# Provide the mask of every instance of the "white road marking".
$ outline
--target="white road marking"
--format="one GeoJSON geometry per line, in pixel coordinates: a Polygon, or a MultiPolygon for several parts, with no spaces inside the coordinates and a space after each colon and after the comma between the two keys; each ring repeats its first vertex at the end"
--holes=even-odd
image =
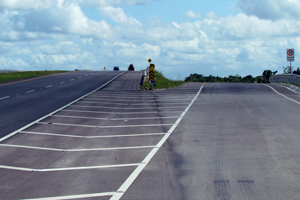
{"type": "Polygon", "coordinates": [[[44,88],[49,88],[53,86],[51,85],[47,86],[44,88]]]}
{"type": "Polygon", "coordinates": [[[34,90],[30,90],[30,91],[25,92],[27,93],[31,93],[36,91],[34,90]]]}
{"type": "MultiPolygon", "coordinates": [[[[111,104],[113,105],[117,105],[132,106],[144,106],[148,105],[149,107],[150,103],[132,103],[134,104],[128,103],[118,103],[106,102],[108,103],[104,102],[94,101],[88,101],[82,100],[77,103],[97,103],[103,105],[111,104]]],[[[189,104],[187,103],[174,103],[166,102],[166,104],[187,104],[186,106],[189,104]]],[[[153,104],[155,103],[154,101],[153,104]]]]}
{"type": "Polygon", "coordinates": [[[60,82],[60,84],[64,84],[66,82],[60,82]]]}
{"type": "MultiPolygon", "coordinates": [[[[75,126],[84,127],[101,128],[114,128],[131,127],[139,127],[156,126],[171,126],[174,124],[152,124],[136,125],[127,125],[111,126],[104,126],[88,125],[71,124],[59,123],[52,123],[50,122],[51,125],[55,125],[68,126],[75,126]]],[[[47,124],[48,126],[49,122],[36,122],[39,124],[47,124]]]]}
{"type": "Polygon", "coordinates": [[[39,172],[47,172],[62,171],[79,170],[95,169],[108,168],[124,167],[137,166],[140,164],[138,163],[132,163],[128,164],[124,164],[110,165],[90,166],[74,167],[58,168],[40,169],[26,168],[20,167],[8,166],[4,165],[0,165],[0,168],[4,169],[8,169],[22,171],[39,172]]]}
{"type": "Polygon", "coordinates": [[[29,127],[46,118],[66,108],[76,102],[96,92],[100,89],[104,87],[111,82],[126,72],[126,71],[124,72],[119,74],[98,88],[87,94],[79,98],[64,106],[41,118],[21,128],[13,132],[8,135],[1,138],[0,141],[1,142],[13,136],[23,130],[29,127]]]}
{"type": "Polygon", "coordinates": [[[184,116],[188,111],[195,101],[200,94],[204,85],[202,85],[200,89],[194,98],[189,105],[181,115],[178,119],[169,130],[167,134],[159,141],[155,148],[152,149],[152,150],[141,163],[132,173],[127,179],[121,186],[117,191],[110,199],[111,200],[119,200],[127,190],[133,182],[146,166],[153,157],[164,143],[169,137],[178,125],[184,116]]]}
{"type": "MultiPolygon", "coordinates": [[[[139,99],[129,100],[118,99],[104,98],[94,98],[88,97],[84,99],[95,100],[109,100],[111,102],[119,101],[126,102],[136,102],[140,101],[147,102],[159,102],[163,101],[170,102],[170,99],[167,99],[167,98],[164,100],[156,99],[158,100],[152,99],[146,100],[142,99],[144,100],[139,99]]],[[[191,101],[191,99],[173,99],[171,100],[179,101],[191,101]]]]}
{"type": "MultiPolygon", "coordinates": [[[[122,97],[120,97],[120,94],[115,94],[111,95],[101,95],[101,96],[99,95],[98,97],[94,95],[90,97],[87,98],[98,100],[96,99],[103,99],[104,96],[104,99],[111,99],[112,97],[115,98],[119,98],[121,100],[125,99],[140,100],[142,101],[147,100],[154,100],[153,97],[153,96],[134,95],[126,94],[126,96],[122,97]],[[149,98],[151,99],[146,99],[149,98]]],[[[160,99],[166,99],[177,100],[179,98],[177,97],[157,97],[160,99]]],[[[188,95],[191,96],[186,98],[190,98],[191,101],[193,97],[194,96],[188,95]]],[[[182,97],[182,95],[178,95],[181,97],[182,97]]]]}
{"type": "Polygon", "coordinates": [[[8,147],[19,148],[29,149],[42,150],[52,151],[63,152],[75,152],[92,151],[99,151],[116,150],[134,149],[151,148],[156,147],[154,146],[137,146],[123,147],[119,147],[103,148],[99,148],[81,149],[62,149],[50,148],[42,147],[28,146],[20,145],[4,144],[0,144],[0,146],[8,147]]]}
{"type": "Polygon", "coordinates": [[[284,95],[280,93],[272,87],[268,85],[264,84],[266,86],[272,89],[273,91],[287,99],[292,101],[298,104],[300,104],[300,102],[297,101],[284,95]]]}
{"type": "Polygon", "coordinates": [[[53,115],[50,117],[54,117],[71,118],[87,119],[104,120],[109,120],[113,121],[124,120],[139,120],[154,119],[171,118],[178,118],[178,116],[174,116],[158,117],[147,117],[131,118],[103,118],[89,117],[77,116],[73,116],[57,115],[53,115]]]}
{"type": "Polygon", "coordinates": [[[70,81],[74,81],[74,79],[70,79],[70,81]]]}
{"type": "Polygon", "coordinates": [[[132,137],[147,136],[164,135],[167,133],[153,133],[135,134],[117,135],[109,135],[95,136],[73,135],[60,134],[50,133],[35,132],[25,131],[21,131],[20,133],[28,134],[45,135],[61,137],[65,137],[80,138],[88,139],[101,138],[105,138],[122,137],[132,137]]]}
{"type": "MultiPolygon", "coordinates": [[[[78,107],[82,107],[97,108],[101,108],[116,109],[120,109],[129,110],[144,109],[152,109],[155,107],[145,107],[133,108],[129,108],[123,107],[125,108],[117,107],[109,107],[95,106],[91,106],[75,105],[70,105],[73,106],[78,107]]],[[[184,107],[184,108],[187,106],[172,106],[168,107],[157,107],[160,108],[168,108],[172,109],[176,108],[180,108],[184,107]]]]}
{"type": "Polygon", "coordinates": [[[112,196],[115,192],[105,192],[101,193],[93,193],[89,194],[75,195],[64,196],[48,197],[42,198],[26,199],[23,200],[53,200],[53,199],[57,200],[61,200],[78,199],[82,199],[96,197],[108,196],[112,196]]]}
{"type": "Polygon", "coordinates": [[[30,149],[42,150],[55,151],[64,151],[64,149],[48,148],[44,147],[40,147],[28,146],[20,145],[4,144],[0,144],[0,146],[9,147],[21,148],[30,149]]]}
{"type": "Polygon", "coordinates": [[[178,112],[183,112],[181,111],[173,111],[175,110],[168,111],[152,112],[108,112],[94,111],[78,110],[70,110],[64,109],[66,110],[62,110],[63,113],[64,111],[71,112],[79,112],[90,113],[94,113],[103,114],[101,113],[108,114],[150,114],[163,113],[178,112]]]}
{"type": "Polygon", "coordinates": [[[0,100],[6,99],[11,97],[9,96],[4,97],[0,98],[0,100]]]}

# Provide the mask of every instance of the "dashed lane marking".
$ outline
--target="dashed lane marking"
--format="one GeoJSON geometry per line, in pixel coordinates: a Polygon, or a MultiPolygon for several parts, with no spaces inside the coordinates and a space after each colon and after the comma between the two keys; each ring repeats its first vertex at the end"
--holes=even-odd
{"type": "Polygon", "coordinates": [[[0,100],[6,99],[11,97],[9,96],[4,97],[0,98],[0,100]]]}
{"type": "Polygon", "coordinates": [[[31,93],[36,91],[34,90],[29,90],[31,91],[27,91],[26,94],[31,93]]]}
{"type": "Polygon", "coordinates": [[[93,94],[94,93],[100,89],[104,87],[111,82],[117,78],[125,73],[126,73],[126,71],[124,72],[119,74],[104,84],[98,88],[89,93],[86,94],[79,98],[64,106],[41,118],[19,129],[1,138],[0,141],[1,142],[13,136],[23,130],[24,130],[29,127],[46,118],[66,108],[76,102],[84,98],[89,95],[93,94]]]}
{"type": "Polygon", "coordinates": [[[51,85],[47,86],[44,88],[49,88],[53,86],[51,85]]]}

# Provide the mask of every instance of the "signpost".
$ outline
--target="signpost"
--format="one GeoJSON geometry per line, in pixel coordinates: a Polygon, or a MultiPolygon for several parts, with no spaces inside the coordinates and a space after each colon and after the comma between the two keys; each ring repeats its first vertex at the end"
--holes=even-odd
{"type": "Polygon", "coordinates": [[[149,73],[149,79],[150,81],[154,81],[154,77],[155,65],[154,64],[150,64],[149,73]]]}
{"type": "Polygon", "coordinates": [[[155,68],[155,64],[151,64],[151,61],[153,60],[149,59],[148,61],[150,65],[149,70],[149,79],[151,87],[151,90],[154,84],[155,86],[155,74],[154,76],[155,68]]]}
{"type": "Polygon", "coordinates": [[[287,49],[287,61],[290,62],[290,70],[292,74],[292,67],[291,62],[294,62],[295,57],[294,59],[295,56],[293,55],[295,54],[294,49],[287,49]]]}

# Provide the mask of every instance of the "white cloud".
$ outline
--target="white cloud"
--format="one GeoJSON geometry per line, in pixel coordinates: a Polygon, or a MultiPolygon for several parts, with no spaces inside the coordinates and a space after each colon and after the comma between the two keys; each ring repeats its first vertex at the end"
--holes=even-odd
{"type": "MultiPolygon", "coordinates": [[[[285,64],[285,51],[287,47],[300,48],[300,22],[295,18],[286,18],[287,14],[277,17],[260,17],[257,9],[257,14],[248,14],[257,6],[252,4],[245,13],[238,14],[234,16],[219,17],[212,11],[206,14],[206,18],[202,20],[198,19],[201,15],[191,10],[186,12],[186,17],[194,17],[194,22],[182,22],[174,21],[170,23],[164,23],[156,16],[152,16],[143,22],[138,21],[119,7],[113,7],[112,4],[117,5],[146,3],[151,1],[136,0],[128,1],[117,0],[109,2],[105,0],[93,1],[86,1],[85,5],[90,4],[97,5],[99,13],[110,18],[115,22],[110,24],[103,19],[97,20],[89,19],[83,12],[80,6],[83,2],[75,0],[54,1],[53,5],[48,5],[46,0],[45,5],[33,6],[27,6],[20,1],[14,0],[8,5],[0,13],[0,62],[5,68],[30,67],[45,69],[60,67],[65,69],[84,68],[96,69],[105,66],[110,67],[118,65],[122,68],[133,62],[137,69],[144,69],[147,64],[147,60],[151,58],[159,70],[171,74],[183,73],[182,77],[187,76],[191,73],[198,73],[209,74],[214,72],[221,76],[232,74],[255,75],[266,68],[266,62],[274,69],[282,68],[281,63],[285,64]]],[[[240,3],[252,3],[246,0],[239,0],[240,3]]],[[[9,2],[0,0],[0,4],[3,8],[4,3],[9,2]]],[[[279,1],[272,1],[280,5],[279,1]]],[[[294,1],[295,6],[299,1],[294,1]]]]}
{"type": "Polygon", "coordinates": [[[0,57],[0,65],[2,69],[12,69],[10,68],[16,69],[20,69],[28,67],[28,64],[22,60],[18,58],[14,59],[13,59],[9,57],[0,57]]]}
{"type": "Polygon", "coordinates": [[[42,46],[37,47],[36,51],[43,53],[41,54],[49,55],[53,55],[58,53],[63,54],[70,54],[79,53],[80,51],[80,50],[79,46],[72,41],[61,41],[54,45],[52,44],[44,45],[40,45],[42,46]]]}
{"type": "Polygon", "coordinates": [[[49,8],[52,6],[61,4],[64,1],[62,0],[1,0],[0,3],[0,8],[6,8],[14,10],[37,10],[49,8]]]}
{"type": "Polygon", "coordinates": [[[194,12],[193,10],[189,10],[185,12],[182,16],[185,18],[200,18],[201,16],[202,15],[198,12],[194,12]]]}
{"type": "MultiPolygon", "coordinates": [[[[72,3],[64,3],[47,9],[22,13],[18,13],[18,15],[14,15],[11,20],[15,23],[15,27],[18,31],[25,32],[31,32],[46,33],[50,34],[54,33],[67,34],[75,34],[87,37],[92,36],[98,38],[105,38],[110,37],[114,34],[111,32],[110,25],[105,21],[95,21],[88,18],[84,15],[79,5],[72,3]],[[22,24],[17,28],[16,28],[17,24],[22,24]]],[[[18,39],[18,37],[11,33],[9,33],[10,38],[18,39]]],[[[33,34],[29,34],[28,37],[35,35],[33,34]]]]}
{"type": "Polygon", "coordinates": [[[268,19],[276,21],[276,20],[285,19],[299,19],[300,17],[300,12],[299,14],[300,6],[300,1],[298,0],[238,0],[238,6],[248,15],[254,15],[262,19],[268,19]]]}
{"type": "Polygon", "coordinates": [[[111,6],[128,5],[142,5],[146,4],[150,2],[157,1],[162,1],[160,0],[77,0],[80,4],[90,6],[111,6]]]}
{"type": "Polygon", "coordinates": [[[207,18],[212,19],[216,19],[217,17],[215,13],[216,12],[211,11],[207,13],[206,16],[207,18]]]}
{"type": "Polygon", "coordinates": [[[24,10],[41,10],[50,8],[54,6],[59,6],[65,3],[74,3],[87,6],[101,6],[132,5],[143,5],[153,1],[161,1],[159,0],[1,0],[0,3],[0,9],[24,10]]]}
{"type": "Polygon", "coordinates": [[[123,9],[118,7],[119,8],[115,8],[111,6],[103,6],[98,8],[99,12],[104,15],[108,15],[112,20],[118,23],[124,23],[128,24],[137,25],[141,26],[142,25],[139,21],[132,17],[129,17],[125,14],[123,9]]]}

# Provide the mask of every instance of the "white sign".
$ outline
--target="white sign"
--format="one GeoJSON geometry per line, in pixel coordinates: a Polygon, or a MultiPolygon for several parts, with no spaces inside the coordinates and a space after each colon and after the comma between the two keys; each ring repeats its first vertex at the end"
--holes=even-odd
{"type": "Polygon", "coordinates": [[[287,49],[287,61],[289,62],[294,61],[294,49],[287,49]]]}

